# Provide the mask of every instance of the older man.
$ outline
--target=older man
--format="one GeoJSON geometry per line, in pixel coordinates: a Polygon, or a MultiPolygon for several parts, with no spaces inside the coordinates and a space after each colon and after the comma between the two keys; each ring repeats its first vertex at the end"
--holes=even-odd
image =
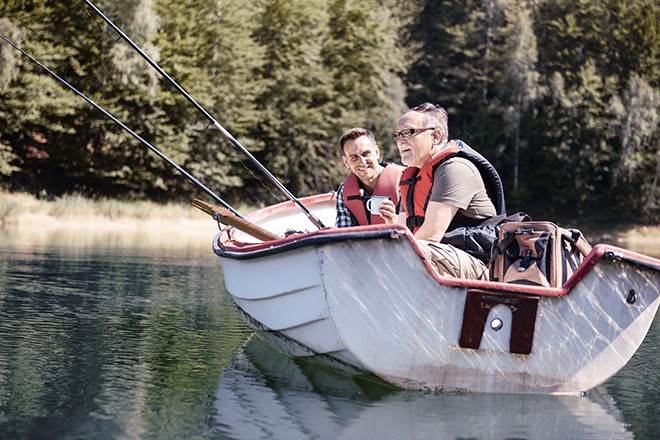
{"type": "Polygon", "coordinates": [[[397,165],[380,163],[380,151],[373,134],[369,130],[362,128],[352,128],[342,135],[339,142],[340,151],[343,163],[350,171],[344,182],[338,189],[336,206],[337,212],[336,227],[346,227],[371,224],[392,223],[396,220],[396,212],[399,201],[398,189],[399,181],[403,168],[397,165]],[[389,197],[381,203],[378,213],[374,214],[368,208],[368,201],[373,196],[389,197]]]}
{"type": "MultiPolygon", "coordinates": [[[[504,199],[501,181],[494,168],[482,156],[460,141],[448,139],[447,113],[443,108],[426,103],[410,110],[401,117],[392,136],[396,142],[403,164],[407,166],[401,178],[401,202],[405,210],[405,221],[417,239],[421,240],[424,251],[442,275],[474,279],[487,279],[488,270],[483,262],[455,246],[441,242],[448,231],[464,228],[460,235],[470,234],[470,230],[498,214],[504,214],[504,199]]],[[[383,218],[390,219],[391,215],[386,214],[383,218]]]]}

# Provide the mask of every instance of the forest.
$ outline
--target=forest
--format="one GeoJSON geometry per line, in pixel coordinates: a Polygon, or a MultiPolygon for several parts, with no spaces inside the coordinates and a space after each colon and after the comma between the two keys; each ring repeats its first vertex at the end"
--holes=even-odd
{"type": "MultiPolygon", "coordinates": [[[[389,136],[402,112],[427,100],[448,109],[450,137],[464,140],[494,163],[504,181],[509,211],[525,210],[535,218],[583,218],[652,223],[660,222],[660,7],[656,0],[251,0],[99,0],[95,3],[213,115],[297,196],[335,190],[346,174],[337,149],[338,136],[349,127],[361,126],[373,130],[387,160],[398,162],[398,154],[389,136]]],[[[228,201],[258,205],[284,199],[230,144],[81,0],[0,0],[0,31],[130,126],[228,201]]],[[[136,200],[170,201],[188,199],[199,192],[109,120],[44,73],[8,45],[0,42],[0,187],[50,198],[68,194],[136,200]]]]}

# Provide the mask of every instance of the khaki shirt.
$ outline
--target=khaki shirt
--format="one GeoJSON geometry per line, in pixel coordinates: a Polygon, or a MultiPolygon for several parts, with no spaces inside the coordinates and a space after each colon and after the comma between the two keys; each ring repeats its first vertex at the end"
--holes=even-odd
{"type": "Polygon", "coordinates": [[[445,203],[459,208],[460,213],[470,218],[477,219],[485,219],[496,215],[496,210],[488,195],[481,175],[476,167],[469,159],[454,157],[444,162],[436,168],[430,197],[430,201],[445,203]]]}

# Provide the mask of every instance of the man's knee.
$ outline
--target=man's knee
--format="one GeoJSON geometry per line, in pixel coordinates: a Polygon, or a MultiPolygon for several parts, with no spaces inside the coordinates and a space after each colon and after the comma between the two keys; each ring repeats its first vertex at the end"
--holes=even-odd
{"type": "Polygon", "coordinates": [[[427,257],[434,265],[440,275],[458,278],[484,280],[488,280],[488,268],[484,263],[461,250],[453,246],[447,244],[427,242],[422,242],[422,247],[427,257]]]}

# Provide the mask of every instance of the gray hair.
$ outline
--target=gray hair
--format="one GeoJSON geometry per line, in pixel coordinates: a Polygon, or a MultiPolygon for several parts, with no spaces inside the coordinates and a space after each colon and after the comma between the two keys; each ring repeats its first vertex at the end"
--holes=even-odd
{"type": "Polygon", "coordinates": [[[412,111],[424,114],[424,123],[430,126],[437,126],[440,131],[441,131],[443,144],[448,141],[449,137],[448,130],[448,115],[446,111],[443,107],[426,102],[410,109],[412,111]]]}

